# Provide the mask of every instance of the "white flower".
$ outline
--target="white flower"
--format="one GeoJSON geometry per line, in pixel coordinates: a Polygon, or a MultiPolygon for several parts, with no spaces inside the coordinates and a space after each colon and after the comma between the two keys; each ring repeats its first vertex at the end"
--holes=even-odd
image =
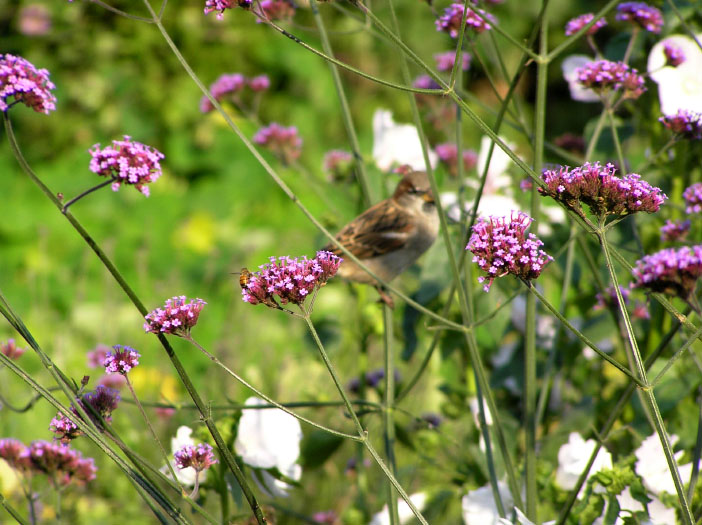
{"type": "MultiPolygon", "coordinates": [[[[661,111],[664,115],[673,115],[680,109],[702,112],[702,51],[690,37],[683,35],[673,35],[662,40],[653,46],[648,58],[648,70],[652,79],[658,84],[658,88],[661,111]],[[666,62],[664,51],[665,44],[672,44],[681,48],[685,56],[685,61],[677,67],[665,66],[666,62]]],[[[698,40],[702,39],[702,34],[696,35],[698,40]]]]}
{"type": "MultiPolygon", "coordinates": [[[[296,418],[277,408],[268,409],[244,410],[239,422],[237,437],[234,446],[237,454],[241,456],[244,462],[252,467],[262,469],[276,468],[284,475],[294,480],[298,480],[301,475],[301,467],[296,463],[300,453],[300,442],[302,438],[302,433],[299,422],[296,418]]],[[[276,479],[267,472],[260,472],[264,486],[260,485],[263,490],[267,490],[271,495],[285,497],[290,486],[286,483],[276,479]]],[[[245,406],[258,406],[267,404],[263,399],[252,397],[245,401],[245,406]]],[[[258,484],[258,479],[254,477],[258,484]]]]}
{"type": "MultiPolygon", "coordinates": [[[[662,492],[666,492],[672,494],[676,493],[675,487],[661,443],[658,435],[654,433],[643,441],[640,447],[634,452],[637,459],[636,467],[636,471],[642,479],[645,487],[657,496],[662,492]]],[[[692,470],[692,462],[678,467],[681,478],[685,480],[690,478],[692,470]]],[[[670,435],[670,442],[672,447],[678,440],[678,436],[670,435]]],[[[684,451],[679,451],[673,455],[677,462],[684,453],[684,451]]]]}
{"type": "MultiPolygon", "coordinates": [[[[569,441],[560,447],[558,454],[558,460],[559,464],[556,473],[556,482],[562,489],[571,490],[576,486],[579,477],[587,465],[589,459],[596,446],[596,442],[591,439],[585,441],[578,432],[574,432],[569,435],[569,441]]],[[[611,456],[604,448],[600,448],[596,458],[590,470],[590,473],[595,473],[604,468],[612,468],[612,461],[611,456]]]]}
{"type": "MultiPolygon", "coordinates": [[[[498,523],[501,525],[534,525],[534,522],[530,521],[519,508],[515,507],[515,511],[517,518],[517,522],[512,522],[501,517],[498,523]]],[[[556,523],[556,519],[548,522],[545,522],[541,525],[553,525],[556,523]]]]}
{"type": "MultiPolygon", "coordinates": [[[[400,524],[408,523],[414,516],[414,514],[407,503],[403,499],[398,499],[398,515],[400,524]]],[[[369,525],[390,525],[390,518],[388,506],[386,504],[381,511],[374,515],[369,525]]],[[[413,505],[421,512],[426,503],[427,497],[426,493],[415,493],[417,494],[410,495],[409,498],[413,505]]]]}
{"type": "Polygon", "coordinates": [[[576,69],[581,67],[590,62],[594,61],[594,58],[584,55],[570,55],[564,59],[561,66],[564,78],[568,84],[572,100],[583,102],[597,102],[601,99],[592,89],[583,87],[578,81],[576,69]]]}
{"type": "MultiPolygon", "coordinates": [[[[380,170],[387,171],[397,165],[410,165],[412,169],[422,171],[427,170],[422,150],[421,142],[416,128],[409,124],[396,124],[393,119],[392,112],[384,109],[376,109],[373,118],[373,159],[380,170]]],[[[435,167],[439,158],[431,148],[428,153],[431,166],[435,167]]]]}
{"type": "MultiPolygon", "coordinates": [[[[186,426],[180,426],[177,430],[175,437],[171,438],[171,450],[172,454],[183,447],[189,445],[195,446],[195,442],[191,436],[193,430],[186,426]]],[[[198,472],[193,468],[189,467],[180,470],[176,465],[174,460],[170,460],[171,465],[175,473],[178,482],[183,485],[188,486],[194,486],[198,472]]],[[[199,481],[203,482],[206,480],[207,470],[200,472],[199,481]]],[[[170,477],[170,470],[165,466],[160,470],[170,477]]]]}
{"type": "MultiPolygon", "coordinates": [[[[506,173],[513,161],[500,146],[495,145],[490,159],[484,191],[485,193],[492,194],[501,189],[511,188],[511,177],[506,173]]],[[[484,135],[481,139],[481,143],[476,164],[477,173],[482,176],[486,164],[491,143],[493,142],[491,138],[484,135]]],[[[517,146],[504,137],[498,136],[501,140],[510,150],[514,151],[517,146]]]]}
{"type": "MultiPolygon", "coordinates": [[[[489,484],[472,491],[463,496],[462,501],[463,520],[466,525],[501,525],[500,518],[493,496],[491,487],[489,484]]],[[[498,489],[505,509],[511,509],[513,505],[513,500],[505,482],[498,482],[498,489]]]]}

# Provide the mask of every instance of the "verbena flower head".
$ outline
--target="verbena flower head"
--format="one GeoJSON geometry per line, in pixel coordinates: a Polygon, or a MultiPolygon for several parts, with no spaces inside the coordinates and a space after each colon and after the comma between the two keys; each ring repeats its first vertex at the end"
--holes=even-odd
{"type": "Polygon", "coordinates": [[[666,66],[676,67],[680,65],[685,62],[686,57],[684,51],[681,46],[679,46],[672,42],[665,42],[664,45],[663,50],[666,61],[666,66]]]}
{"type": "MultiPolygon", "coordinates": [[[[79,402],[92,421],[98,429],[102,429],[103,422],[108,423],[112,421],[111,414],[117,407],[120,399],[119,391],[115,389],[102,385],[98,385],[94,391],[84,394],[79,402]]],[[[65,444],[69,442],[82,434],[82,432],[73,420],[60,413],[52,419],[49,429],[54,433],[54,439],[58,440],[65,444]]],[[[82,418],[74,403],[71,404],[71,410],[77,420],[82,418]]]]}
{"type": "Polygon", "coordinates": [[[51,14],[47,7],[39,4],[31,4],[21,8],[19,12],[18,22],[19,32],[27,36],[39,36],[47,34],[51,28],[51,14]]]}
{"type": "Polygon", "coordinates": [[[661,227],[661,240],[665,242],[675,242],[684,240],[689,232],[691,225],[691,220],[677,221],[667,220],[664,226],[661,227]]]}
{"type": "Polygon", "coordinates": [[[702,113],[687,110],[683,109],[679,109],[676,114],[660,117],[659,121],[663,123],[665,127],[671,130],[677,137],[690,140],[702,140],[702,113]]]}
{"type": "Polygon", "coordinates": [[[207,303],[201,299],[195,299],[188,301],[186,296],[176,296],[167,300],[163,308],[157,308],[145,316],[144,331],[157,334],[160,333],[176,335],[186,335],[197,322],[201,311],[207,303]]]}
{"type": "MultiPolygon", "coordinates": [[[[588,24],[594,19],[594,13],[586,13],[570,20],[566,25],[565,30],[565,35],[570,36],[576,33],[588,24]]],[[[607,25],[606,19],[600,18],[584,33],[589,36],[590,36],[595,34],[598,30],[607,25]]]]}
{"type": "MultiPolygon", "coordinates": [[[[246,78],[241,73],[235,73],[231,74],[222,74],[209,88],[212,95],[216,100],[220,101],[227,95],[232,95],[237,93],[243,89],[246,85],[246,78]]],[[[208,98],[203,95],[200,102],[200,108],[201,112],[206,113],[212,111],[214,107],[208,98]]]]}
{"type": "Polygon", "coordinates": [[[26,351],[25,349],[17,346],[15,341],[12,337],[5,342],[0,344],[0,353],[4,354],[7,357],[12,360],[16,360],[23,355],[26,351]]]}
{"type": "MultiPolygon", "coordinates": [[[[427,89],[440,90],[441,86],[433,79],[428,75],[419,75],[413,82],[413,87],[421,89],[427,89]]],[[[423,95],[424,94],[418,93],[417,96],[423,95]]]]}
{"type": "MultiPolygon", "coordinates": [[[[433,55],[437,65],[437,70],[443,72],[451,72],[455,64],[455,51],[449,51],[433,55]]],[[[462,68],[465,72],[469,69],[471,61],[471,56],[464,52],[461,56],[462,68]]]]}
{"type": "Polygon", "coordinates": [[[98,344],[93,350],[89,351],[86,355],[88,363],[88,367],[93,368],[101,368],[104,366],[104,362],[105,358],[110,351],[110,347],[104,344],[98,344]]]}
{"type": "MultiPolygon", "coordinates": [[[[450,174],[456,177],[458,170],[458,149],[456,143],[444,143],[436,146],[435,150],[441,162],[447,167],[450,174]]],[[[478,154],[473,150],[462,150],[463,164],[464,172],[473,169],[477,163],[478,154]]]]}
{"type": "Polygon", "coordinates": [[[582,67],[577,69],[576,73],[578,81],[582,86],[593,90],[602,96],[612,91],[621,91],[626,98],[636,99],[646,90],[643,78],[636,69],[631,68],[623,62],[614,62],[607,60],[598,60],[586,64],[582,67]]]}
{"type": "Polygon", "coordinates": [[[300,157],[303,141],[294,125],[286,128],[275,122],[262,128],[254,135],[253,142],[265,147],[274,153],[283,163],[288,164],[300,157]]]}
{"type": "Polygon", "coordinates": [[[79,427],[69,418],[59,412],[50,422],[49,430],[54,434],[54,438],[65,444],[83,434],[79,427]]]}
{"type": "Polygon", "coordinates": [[[0,458],[6,461],[12,468],[19,468],[19,464],[18,462],[25,449],[25,445],[21,441],[11,438],[0,439],[0,458]]]}
{"type": "Polygon", "coordinates": [[[250,78],[248,81],[248,84],[251,90],[255,92],[260,92],[268,90],[270,87],[270,80],[268,76],[264,74],[250,78]]]}
{"type": "Polygon", "coordinates": [[[623,2],[617,6],[616,20],[621,21],[627,21],[647,31],[655,33],[660,33],[664,21],[660,10],[643,2],[623,2]]]}
{"type": "Polygon", "coordinates": [[[261,304],[274,308],[278,307],[276,296],[282,304],[292,303],[300,306],[314,290],[324,285],[332,277],[336,274],[341,263],[342,259],[330,252],[318,251],[314,259],[309,259],[305,256],[298,258],[293,258],[286,256],[270,258],[270,263],[260,266],[260,271],[252,272],[247,284],[242,288],[242,297],[244,301],[254,305],[261,304]]]}
{"type": "Polygon", "coordinates": [[[478,282],[486,282],[483,289],[487,292],[495,278],[510,274],[525,280],[531,280],[538,277],[546,264],[554,259],[540,248],[544,244],[533,234],[525,233],[533,219],[523,212],[512,212],[511,217],[489,217],[479,219],[473,227],[471,237],[466,248],[474,254],[473,261],[488,275],[479,277],[478,282]]]}
{"type": "Polygon", "coordinates": [[[19,461],[21,469],[29,472],[46,474],[52,483],[58,487],[63,487],[74,481],[81,484],[95,479],[97,470],[93,458],[83,458],[81,453],[67,446],[45,441],[34,441],[24,450],[19,461]]]}
{"type": "Polygon", "coordinates": [[[581,203],[587,204],[595,216],[602,217],[608,215],[625,215],[641,211],[651,213],[656,212],[667,197],[661,190],[640,179],[640,175],[631,173],[622,177],[615,176],[616,169],[610,162],[604,166],[597,162],[593,164],[587,163],[577,168],[561,167],[556,170],[546,170],[541,174],[546,186],[537,190],[542,194],[549,196],[561,202],[583,217],[581,203]]]}
{"type": "MultiPolygon", "coordinates": [[[[291,20],[295,14],[295,6],[288,0],[261,0],[260,5],[262,12],[258,14],[263,18],[273,21],[279,20],[286,21],[291,20]]],[[[257,19],[257,23],[261,23],[261,20],[257,19]]]]}
{"type": "Polygon", "coordinates": [[[353,172],[354,160],[352,153],[344,150],[331,150],[326,153],[323,160],[323,169],[328,175],[331,180],[338,181],[347,179],[353,172]]]}
{"type": "Polygon", "coordinates": [[[20,102],[38,112],[46,114],[55,109],[56,98],[51,92],[56,87],[49,79],[49,72],[45,69],[38,69],[24,58],[8,54],[0,54],[0,111],[6,112],[13,105],[20,102]]]}
{"type": "MultiPolygon", "coordinates": [[[[596,293],[596,299],[597,303],[593,309],[597,310],[614,307],[618,307],[618,300],[617,295],[613,286],[608,286],[603,293],[596,293]]],[[[619,285],[619,289],[625,304],[625,305],[629,303],[629,299],[630,291],[621,285],[619,285]]]]}
{"type": "Polygon", "coordinates": [[[133,368],[139,364],[139,360],[140,354],[130,347],[119,345],[113,346],[114,352],[108,352],[104,361],[105,372],[109,374],[119,373],[120,374],[125,375],[133,368]]]}
{"type": "Polygon", "coordinates": [[[683,197],[686,202],[686,213],[702,213],[702,183],[696,183],[685,189],[683,193],[683,197]]]}
{"type": "Polygon", "coordinates": [[[474,10],[469,8],[465,11],[463,3],[453,3],[445,9],[443,15],[436,20],[435,24],[438,31],[447,33],[453,38],[458,38],[463,21],[467,26],[466,30],[472,30],[478,34],[491,29],[491,24],[497,23],[495,17],[481,9],[474,10]]]}
{"type": "Polygon", "coordinates": [[[645,288],[657,292],[661,292],[676,295],[682,298],[687,298],[694,289],[697,281],[702,273],[702,245],[697,245],[678,248],[670,248],[648,255],[637,261],[632,272],[635,278],[633,288],[645,288]]]}
{"type": "Polygon", "coordinates": [[[214,11],[218,11],[216,17],[219,20],[223,19],[223,15],[225,10],[233,8],[237,6],[246,9],[250,8],[253,4],[253,0],[206,0],[204,11],[205,16],[206,15],[214,11]]]}
{"type": "Polygon", "coordinates": [[[162,173],[160,161],[165,156],[154,148],[132,140],[129,136],[125,135],[123,140],[114,140],[112,145],[101,149],[99,144],[94,145],[90,152],[91,157],[90,170],[100,176],[113,179],[112,190],[117,191],[122,184],[132,185],[145,196],[149,196],[148,184],[158,179],[162,173]]]}
{"type": "Polygon", "coordinates": [[[195,445],[185,445],[174,453],[175,464],[180,469],[184,469],[190,467],[199,472],[207,469],[214,464],[219,462],[214,456],[212,447],[208,444],[202,444],[195,445]]]}

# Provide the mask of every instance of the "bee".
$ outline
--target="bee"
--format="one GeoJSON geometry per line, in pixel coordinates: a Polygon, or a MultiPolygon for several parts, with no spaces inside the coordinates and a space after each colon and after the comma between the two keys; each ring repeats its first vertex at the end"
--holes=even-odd
{"type": "Polygon", "coordinates": [[[252,274],[248,269],[244,267],[239,273],[240,277],[239,276],[239,281],[240,287],[244,290],[246,289],[250,281],[252,274]]]}

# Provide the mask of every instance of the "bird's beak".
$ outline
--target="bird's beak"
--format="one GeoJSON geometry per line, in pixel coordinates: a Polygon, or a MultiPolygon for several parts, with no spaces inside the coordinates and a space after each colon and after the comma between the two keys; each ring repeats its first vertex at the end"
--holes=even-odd
{"type": "Polygon", "coordinates": [[[422,195],[422,198],[425,202],[430,203],[435,203],[434,197],[433,197],[432,193],[428,191],[422,195]]]}

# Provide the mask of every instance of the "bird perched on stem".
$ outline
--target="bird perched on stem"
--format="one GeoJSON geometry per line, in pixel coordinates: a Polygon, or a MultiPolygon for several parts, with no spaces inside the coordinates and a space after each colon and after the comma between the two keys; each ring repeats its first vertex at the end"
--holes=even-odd
{"type": "MultiPolygon", "coordinates": [[[[336,239],[383,281],[389,282],[413,264],[434,242],[438,234],[439,220],[428,177],[425,172],[415,171],[404,175],[391,197],[374,205],[349,223],[336,235],[336,239]]],[[[338,275],[347,280],[375,286],[384,302],[390,306],[394,306],[392,298],[384,291],[379,283],[350,259],[346,258],[339,268],[338,275]]],[[[344,258],[344,253],[331,242],[324,249],[344,258]]]]}

